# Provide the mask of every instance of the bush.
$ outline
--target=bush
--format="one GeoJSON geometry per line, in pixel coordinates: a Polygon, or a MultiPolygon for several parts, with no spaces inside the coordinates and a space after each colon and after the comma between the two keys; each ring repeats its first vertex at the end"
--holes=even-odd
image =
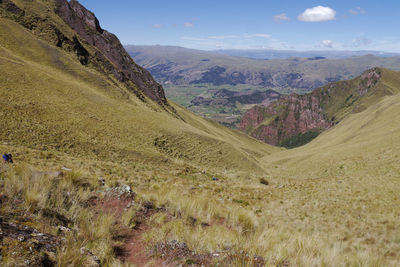
{"type": "Polygon", "coordinates": [[[319,135],[319,132],[311,131],[305,133],[301,133],[295,136],[290,137],[286,139],[279,144],[279,146],[284,147],[289,149],[301,146],[307,144],[319,135]]]}

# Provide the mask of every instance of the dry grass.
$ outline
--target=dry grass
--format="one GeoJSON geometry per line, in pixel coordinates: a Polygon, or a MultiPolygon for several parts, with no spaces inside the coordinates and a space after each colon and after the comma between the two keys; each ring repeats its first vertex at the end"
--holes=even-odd
{"type": "Polygon", "coordinates": [[[69,227],[70,231],[66,233],[65,241],[54,258],[59,266],[85,266],[91,258],[81,252],[81,248],[85,247],[98,257],[103,264],[109,264],[115,260],[113,249],[112,228],[114,224],[114,216],[96,214],[94,210],[85,207],[85,203],[94,192],[93,189],[82,187],[81,183],[76,182],[81,178],[75,173],[67,173],[60,177],[45,175],[41,176],[33,175],[38,173],[26,164],[12,166],[2,165],[0,184],[2,194],[6,196],[7,201],[2,203],[0,213],[8,219],[17,220],[22,216],[30,216],[32,222],[30,225],[43,232],[59,235],[58,227],[62,225],[69,227]]]}

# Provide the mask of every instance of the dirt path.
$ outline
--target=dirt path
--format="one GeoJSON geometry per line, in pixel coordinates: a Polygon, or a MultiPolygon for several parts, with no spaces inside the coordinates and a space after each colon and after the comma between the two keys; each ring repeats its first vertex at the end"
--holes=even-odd
{"type": "Polygon", "coordinates": [[[133,197],[119,197],[112,196],[105,198],[98,203],[102,210],[115,216],[116,222],[121,230],[120,237],[124,244],[122,247],[115,248],[117,256],[124,262],[138,267],[145,266],[170,267],[174,266],[158,258],[151,257],[146,249],[146,245],[143,239],[143,234],[151,229],[145,221],[151,216],[152,212],[146,211],[140,214],[140,223],[133,229],[126,226],[121,223],[121,217],[126,209],[132,201],[133,197]]]}
{"type": "Polygon", "coordinates": [[[142,224],[130,233],[132,234],[128,237],[123,249],[125,253],[123,257],[124,262],[130,263],[136,266],[151,266],[170,267],[175,266],[165,262],[158,258],[153,258],[149,256],[144,242],[142,238],[144,233],[151,229],[147,225],[142,224]]]}

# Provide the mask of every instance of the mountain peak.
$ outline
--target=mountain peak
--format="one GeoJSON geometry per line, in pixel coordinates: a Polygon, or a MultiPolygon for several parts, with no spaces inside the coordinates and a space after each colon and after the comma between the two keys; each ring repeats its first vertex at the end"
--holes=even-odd
{"type": "Polygon", "coordinates": [[[93,12],[92,12],[87,9],[77,1],[75,0],[71,0],[69,3],[71,7],[79,17],[81,17],[90,28],[94,29],[101,34],[105,31],[101,28],[99,21],[93,12]]]}

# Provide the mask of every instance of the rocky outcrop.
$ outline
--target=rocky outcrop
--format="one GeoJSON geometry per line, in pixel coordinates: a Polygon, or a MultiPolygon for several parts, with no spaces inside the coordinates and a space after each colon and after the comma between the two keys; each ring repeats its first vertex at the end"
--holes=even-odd
{"type": "Polygon", "coordinates": [[[330,121],[323,112],[320,101],[320,99],[312,95],[299,95],[293,94],[291,95],[282,97],[279,101],[273,103],[266,108],[258,107],[254,107],[245,114],[241,122],[240,127],[243,130],[250,129],[254,129],[251,134],[252,136],[269,144],[276,145],[285,140],[300,133],[305,133],[309,131],[319,131],[327,129],[334,125],[334,122],[330,121]],[[264,125],[263,123],[265,119],[270,119],[264,125]]]}
{"type": "Polygon", "coordinates": [[[56,0],[56,13],[74,30],[78,33],[79,37],[83,39],[85,43],[95,47],[97,50],[94,55],[90,55],[94,64],[100,64],[113,74],[118,80],[124,83],[133,90],[139,89],[147,96],[153,100],[161,104],[166,104],[167,102],[162,86],[157,83],[152,77],[148,71],[138,66],[127,53],[116,36],[101,28],[99,21],[93,13],[88,10],[77,1],[73,0],[69,2],[65,0],[56,0]]]}
{"type": "Polygon", "coordinates": [[[0,263],[2,263],[2,256],[8,256],[8,253],[12,253],[14,258],[18,259],[14,266],[56,266],[54,256],[58,249],[62,243],[58,237],[41,232],[25,224],[28,223],[14,222],[9,222],[9,218],[0,216],[0,263]]]}
{"type": "Polygon", "coordinates": [[[378,68],[374,68],[363,73],[360,77],[350,81],[346,81],[329,84],[310,93],[302,95],[294,94],[283,96],[278,100],[265,107],[256,106],[247,111],[243,117],[240,124],[240,129],[248,133],[252,136],[269,144],[278,145],[287,140],[296,136],[310,132],[320,132],[330,128],[343,118],[346,115],[354,111],[360,111],[362,107],[364,96],[374,93],[378,88],[376,87],[381,77],[381,72],[378,68]]]}

